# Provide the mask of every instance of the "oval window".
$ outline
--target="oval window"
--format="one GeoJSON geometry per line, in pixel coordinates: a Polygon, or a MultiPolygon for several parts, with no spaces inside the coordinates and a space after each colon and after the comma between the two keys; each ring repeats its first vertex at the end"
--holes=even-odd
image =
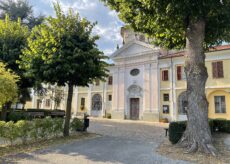
{"type": "Polygon", "coordinates": [[[133,76],[137,76],[139,74],[140,70],[138,69],[132,69],[130,72],[131,75],[133,76]]]}

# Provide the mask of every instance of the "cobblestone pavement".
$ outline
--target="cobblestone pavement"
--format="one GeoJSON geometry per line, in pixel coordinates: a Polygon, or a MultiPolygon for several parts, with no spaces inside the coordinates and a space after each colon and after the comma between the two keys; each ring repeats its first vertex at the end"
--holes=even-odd
{"type": "Polygon", "coordinates": [[[91,119],[90,124],[89,132],[100,134],[100,136],[96,138],[88,140],[77,141],[70,144],[55,146],[45,150],[42,150],[31,153],[26,153],[15,156],[17,163],[30,164],[45,164],[49,163],[54,164],[58,163],[63,164],[131,164],[178,164],[183,164],[188,162],[182,161],[176,161],[162,156],[156,153],[155,150],[165,137],[164,126],[166,125],[160,124],[153,124],[141,122],[125,121],[102,120],[100,119],[91,119]]]}

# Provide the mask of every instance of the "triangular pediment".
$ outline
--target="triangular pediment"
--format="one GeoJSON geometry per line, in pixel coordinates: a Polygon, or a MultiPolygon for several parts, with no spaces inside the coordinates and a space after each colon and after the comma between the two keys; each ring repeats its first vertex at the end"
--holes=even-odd
{"type": "Polygon", "coordinates": [[[133,41],[135,42],[131,42],[127,44],[126,44],[122,47],[113,53],[110,57],[111,59],[122,58],[135,56],[142,55],[146,53],[150,53],[152,50],[152,52],[156,50],[157,49],[152,46],[152,45],[144,43],[145,42],[133,41]]]}

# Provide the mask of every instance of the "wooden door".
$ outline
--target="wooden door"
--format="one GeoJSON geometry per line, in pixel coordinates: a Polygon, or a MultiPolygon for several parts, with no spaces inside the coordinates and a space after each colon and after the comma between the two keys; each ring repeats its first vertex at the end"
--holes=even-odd
{"type": "Polygon", "coordinates": [[[131,98],[130,101],[130,119],[134,120],[138,120],[139,118],[139,98],[131,98]]]}

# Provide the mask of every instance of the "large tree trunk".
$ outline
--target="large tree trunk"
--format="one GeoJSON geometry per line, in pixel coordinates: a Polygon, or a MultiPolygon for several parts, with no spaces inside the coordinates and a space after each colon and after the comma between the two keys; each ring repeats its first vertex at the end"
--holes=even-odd
{"type": "Polygon", "coordinates": [[[64,130],[63,135],[64,137],[69,136],[69,127],[71,116],[72,101],[73,93],[73,86],[70,82],[68,85],[68,95],[67,100],[66,113],[64,126],[64,130]]]}
{"type": "Polygon", "coordinates": [[[207,70],[205,66],[205,57],[203,45],[204,45],[205,29],[205,20],[198,20],[200,21],[193,22],[191,21],[187,29],[186,34],[186,44],[185,67],[185,71],[187,79],[187,88],[188,108],[187,113],[188,119],[186,131],[179,142],[179,144],[187,147],[187,153],[193,152],[199,150],[200,150],[206,153],[211,153],[212,155],[216,155],[216,150],[213,146],[212,142],[212,138],[210,128],[208,122],[208,102],[206,98],[205,91],[205,86],[208,76],[207,70]]]}

